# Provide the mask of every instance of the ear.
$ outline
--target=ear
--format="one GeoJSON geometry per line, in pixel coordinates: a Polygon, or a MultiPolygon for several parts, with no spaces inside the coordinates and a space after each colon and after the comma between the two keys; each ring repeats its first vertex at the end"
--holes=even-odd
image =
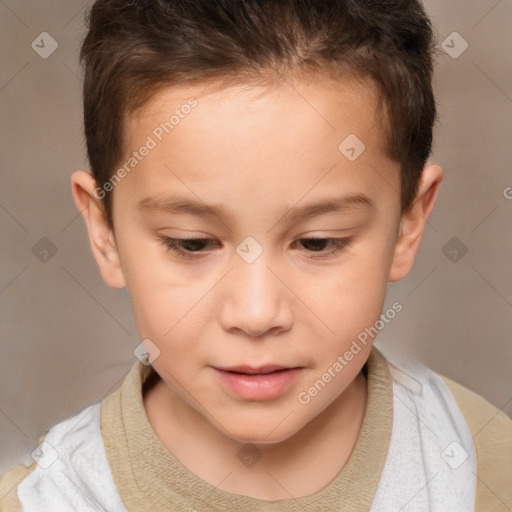
{"type": "Polygon", "coordinates": [[[437,165],[429,165],[424,168],[421,175],[418,193],[413,204],[409,210],[403,213],[400,224],[400,231],[395,248],[389,276],[389,282],[399,281],[407,275],[412,267],[417,253],[427,220],[434,209],[443,176],[443,170],[437,165]]]}
{"type": "Polygon", "coordinates": [[[110,286],[116,288],[124,288],[126,284],[122,270],[113,232],[108,223],[102,202],[95,193],[98,184],[89,172],[82,170],[78,170],[72,173],[71,179],[73,199],[77,208],[84,218],[88,232],[92,252],[100,270],[103,280],[110,286]]]}

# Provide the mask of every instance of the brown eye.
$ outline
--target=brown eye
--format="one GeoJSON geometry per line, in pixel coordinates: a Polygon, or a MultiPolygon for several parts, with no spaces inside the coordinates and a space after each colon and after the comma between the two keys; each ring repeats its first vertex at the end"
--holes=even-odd
{"type": "Polygon", "coordinates": [[[314,254],[318,253],[320,257],[325,256],[333,256],[339,253],[351,244],[351,238],[316,238],[303,238],[298,240],[306,250],[306,251],[314,254]],[[331,248],[326,248],[326,246],[331,248]]]}
{"type": "Polygon", "coordinates": [[[161,237],[165,248],[183,258],[193,258],[198,256],[200,257],[205,253],[204,249],[215,240],[205,238],[176,239],[168,237],[161,237]]]}

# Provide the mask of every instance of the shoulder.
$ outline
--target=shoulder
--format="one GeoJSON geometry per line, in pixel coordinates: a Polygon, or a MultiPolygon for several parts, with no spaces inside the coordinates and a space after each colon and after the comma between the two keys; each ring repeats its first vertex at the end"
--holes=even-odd
{"type": "Polygon", "coordinates": [[[417,360],[413,362],[394,353],[390,359],[397,362],[397,367],[387,360],[395,381],[412,395],[420,396],[427,392],[430,399],[422,403],[422,409],[435,419],[431,424],[440,424],[431,413],[431,409],[444,410],[452,419],[436,434],[440,435],[454,419],[458,424],[457,432],[468,431],[468,439],[474,447],[476,462],[474,476],[476,481],[475,498],[476,512],[506,512],[512,509],[512,420],[504,413],[481,396],[449,378],[436,372],[417,360]]]}
{"type": "Polygon", "coordinates": [[[41,438],[38,446],[32,453],[33,462],[30,466],[18,465],[5,474],[0,481],[0,511],[5,512],[48,510],[93,510],[102,509],[120,511],[125,510],[117,493],[106,457],[101,434],[100,422],[101,402],[87,407],[75,415],[55,425],[41,438]]]}
{"type": "Polygon", "coordinates": [[[408,503],[414,495],[414,502],[407,505],[417,510],[451,510],[474,512],[477,483],[477,455],[470,430],[451,392],[441,377],[416,358],[407,354],[386,350],[385,356],[390,375],[393,395],[393,425],[387,461],[379,484],[380,493],[376,497],[375,510],[392,510],[398,500],[408,503]]]}
{"type": "Polygon", "coordinates": [[[17,465],[0,477],[0,512],[19,512],[21,509],[17,493],[17,487],[35,468],[36,464],[35,463],[28,467],[22,464],[17,465]]]}
{"type": "Polygon", "coordinates": [[[508,511],[512,505],[512,421],[510,417],[476,393],[443,375],[440,375],[451,391],[468,424],[474,441],[478,460],[478,476],[477,499],[477,510],[494,511],[508,511]]]}

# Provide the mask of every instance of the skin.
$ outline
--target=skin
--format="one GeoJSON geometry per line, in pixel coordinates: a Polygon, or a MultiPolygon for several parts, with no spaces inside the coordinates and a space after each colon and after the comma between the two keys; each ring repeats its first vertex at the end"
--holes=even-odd
{"type": "Polygon", "coordinates": [[[162,379],[143,397],[147,418],[163,444],[184,466],[209,483],[227,491],[267,500],[307,496],[325,487],[345,465],[356,442],[366,407],[367,383],[361,370],[371,350],[371,341],[306,405],[298,401],[299,393],[307,390],[348,348],[357,335],[380,319],[388,283],[404,278],[413,265],[427,219],[434,208],[442,178],[442,168],[428,163],[423,170],[419,192],[412,208],[400,216],[399,165],[385,156],[381,117],[376,108],[376,90],[347,80],[333,86],[326,82],[295,80],[269,86],[193,87],[167,88],[154,95],[141,111],[127,119],[126,155],[140,147],[155,128],[193,95],[199,103],[114,189],[114,233],[109,227],[94,190],[98,185],[85,169],[72,173],[73,198],[86,223],[93,253],[105,282],[114,288],[128,287],[140,340],[149,338],[161,352],[152,364],[162,379]],[[290,387],[271,400],[243,400],[224,388],[212,366],[248,365],[257,366],[270,363],[303,368],[290,387]],[[230,214],[206,217],[137,208],[141,200],[152,196],[161,199],[174,195],[228,208],[230,214]],[[359,193],[370,197],[373,208],[356,207],[291,222],[291,214],[298,208],[324,199],[359,193]],[[203,250],[187,260],[167,250],[162,238],[210,237],[214,243],[183,248],[203,250]],[[356,134],[367,149],[352,163],[337,148],[349,134],[356,134]],[[250,235],[264,251],[251,264],[242,259],[235,249],[250,235]],[[306,237],[350,238],[352,242],[337,254],[329,255],[330,241],[315,246],[303,241],[306,237]],[[236,456],[245,443],[253,443],[262,455],[257,464],[247,469],[236,456]]]}

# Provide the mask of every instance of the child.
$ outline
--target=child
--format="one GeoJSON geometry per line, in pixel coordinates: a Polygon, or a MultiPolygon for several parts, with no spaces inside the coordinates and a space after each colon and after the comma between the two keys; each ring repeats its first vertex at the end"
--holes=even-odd
{"type": "Polygon", "coordinates": [[[418,0],[96,0],[80,56],[85,65],[84,98],[85,133],[92,174],[79,169],[72,176],[73,197],[86,222],[93,253],[106,284],[129,290],[141,345],[135,350],[139,358],[118,390],[43,434],[31,467],[17,466],[3,476],[0,486],[1,511],[373,511],[503,511],[511,509],[511,420],[481,397],[414,361],[389,362],[373,343],[378,330],[403,309],[398,302],[383,313],[387,284],[405,278],[413,265],[427,219],[434,208],[442,179],[442,168],[429,162],[436,111],[431,82],[434,45],[431,24],[418,0]]]}

